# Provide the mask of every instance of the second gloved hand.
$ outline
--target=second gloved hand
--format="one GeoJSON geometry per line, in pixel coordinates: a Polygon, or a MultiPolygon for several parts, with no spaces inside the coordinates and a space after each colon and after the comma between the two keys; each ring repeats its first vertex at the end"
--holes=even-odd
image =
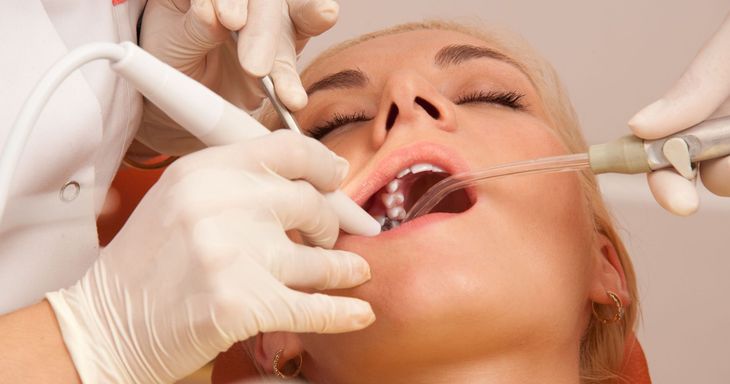
{"type": "MultiPolygon", "coordinates": [[[[730,115],[730,15],[712,39],[706,44],[687,70],[675,85],[660,99],[640,111],[630,120],[629,125],[637,136],[647,139],[661,138],[690,127],[707,119],[730,115]]],[[[689,215],[696,211],[700,204],[693,180],[687,180],[673,170],[660,170],[648,174],[649,185],[657,201],[666,209],[678,215],[689,215]]],[[[710,191],[721,196],[730,196],[730,157],[700,163],[700,176],[703,183],[710,191]]]]}
{"type": "Polygon", "coordinates": [[[309,38],[321,34],[333,26],[337,19],[339,8],[335,0],[149,0],[144,13],[140,39],[141,46],[160,59],[212,89],[233,103],[250,111],[258,107],[265,96],[259,85],[258,79],[268,74],[273,78],[279,98],[293,112],[306,106],[307,98],[296,69],[297,54],[302,50],[309,38]],[[234,41],[231,32],[238,32],[238,42],[234,41]]]}
{"type": "Polygon", "coordinates": [[[339,231],[337,218],[320,193],[335,190],[347,174],[347,163],[316,141],[287,131],[279,131],[245,143],[206,149],[180,159],[168,168],[159,181],[147,194],[120,232],[102,252],[99,259],[75,286],[48,295],[60,324],[64,339],[83,382],[174,382],[196,370],[236,342],[263,332],[279,331],[333,333],[362,329],[374,321],[374,315],[368,303],[357,299],[305,293],[291,288],[326,289],[351,287],[367,281],[370,276],[368,264],[360,256],[344,251],[331,250],[339,231]],[[285,235],[285,230],[298,230],[313,247],[294,243],[285,235]]]}
{"type": "MultiPolygon", "coordinates": [[[[140,35],[140,45],[150,53],[206,86],[240,108],[252,111],[260,106],[265,97],[258,78],[271,74],[278,97],[292,112],[303,108],[307,102],[307,96],[296,69],[297,56],[311,37],[319,35],[333,26],[337,19],[339,8],[335,0],[149,0],[145,8],[140,35]],[[238,42],[232,37],[235,32],[238,37],[238,42]]],[[[137,137],[140,142],[160,153],[171,155],[182,155],[205,147],[150,102],[145,101],[142,122],[137,137]]]]}

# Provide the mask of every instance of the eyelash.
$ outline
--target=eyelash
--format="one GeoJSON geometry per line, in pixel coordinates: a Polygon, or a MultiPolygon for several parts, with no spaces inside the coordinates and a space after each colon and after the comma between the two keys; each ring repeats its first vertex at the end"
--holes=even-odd
{"type": "Polygon", "coordinates": [[[347,124],[372,120],[372,118],[367,116],[363,111],[345,115],[336,112],[331,119],[327,121],[322,125],[315,127],[310,130],[309,135],[316,140],[320,140],[334,130],[347,124]]]}
{"type": "MultiPolygon", "coordinates": [[[[515,110],[524,110],[527,106],[520,101],[525,95],[511,91],[507,92],[493,91],[481,91],[475,91],[461,96],[454,102],[459,105],[471,103],[490,103],[502,105],[515,110]]],[[[345,115],[339,113],[335,113],[332,118],[321,125],[315,127],[310,130],[309,135],[316,140],[320,140],[336,129],[347,124],[358,122],[371,121],[372,117],[367,116],[363,111],[345,115]]]]}
{"type": "Polygon", "coordinates": [[[486,92],[480,90],[463,95],[457,99],[456,104],[461,105],[463,104],[480,102],[497,104],[505,106],[515,110],[524,110],[527,106],[520,101],[525,95],[512,91],[505,92],[497,91],[490,91],[486,92]]]}

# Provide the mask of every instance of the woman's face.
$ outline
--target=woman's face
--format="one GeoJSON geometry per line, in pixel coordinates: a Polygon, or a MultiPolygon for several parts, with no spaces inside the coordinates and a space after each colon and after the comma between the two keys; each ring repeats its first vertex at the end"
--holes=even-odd
{"type": "MultiPolygon", "coordinates": [[[[342,234],[335,247],[361,254],[371,265],[372,280],[358,287],[328,293],[358,297],[371,303],[378,320],[364,331],[335,335],[299,334],[305,353],[304,374],[309,377],[330,377],[335,382],[352,382],[348,377],[365,377],[366,372],[408,369],[410,361],[465,361],[476,355],[509,353],[526,350],[542,353],[552,348],[576,350],[590,310],[590,275],[595,249],[592,225],[578,177],[574,173],[510,177],[475,187],[470,198],[474,205],[462,213],[441,213],[428,215],[372,238],[342,234]]],[[[536,90],[521,70],[478,38],[452,31],[422,30],[383,36],[357,44],[323,60],[307,72],[303,80],[311,95],[307,108],[295,115],[303,130],[318,134],[325,145],[350,162],[350,173],[342,189],[369,210],[383,216],[373,203],[385,192],[381,188],[412,164],[429,163],[452,173],[509,162],[567,153],[549,125],[536,90]]]]}

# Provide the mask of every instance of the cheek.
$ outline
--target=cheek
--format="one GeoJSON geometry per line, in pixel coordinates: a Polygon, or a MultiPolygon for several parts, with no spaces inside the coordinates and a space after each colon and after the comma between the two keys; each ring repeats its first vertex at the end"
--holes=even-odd
{"type": "Polygon", "coordinates": [[[517,275],[529,278],[528,285],[533,285],[535,289],[557,289],[562,292],[580,292],[588,287],[584,278],[588,274],[592,242],[592,230],[578,176],[570,174],[520,176],[480,188],[485,216],[491,217],[495,224],[488,227],[490,233],[484,235],[493,240],[488,244],[496,255],[509,255],[497,259],[517,275]]]}
{"type": "MultiPolygon", "coordinates": [[[[474,228],[485,228],[484,233],[477,236],[488,240],[487,246],[495,256],[494,261],[499,267],[495,275],[508,274],[515,278],[502,281],[512,289],[527,295],[533,295],[535,300],[554,300],[546,295],[562,296],[566,301],[555,305],[582,306],[587,292],[592,249],[593,229],[588,207],[578,172],[535,175],[524,175],[512,176],[485,183],[477,187],[480,198],[480,207],[486,222],[474,228]]],[[[566,150],[551,129],[541,123],[529,120],[502,120],[508,122],[491,129],[475,130],[476,142],[489,143],[491,148],[499,148],[494,151],[475,151],[472,155],[477,163],[493,164],[565,154],[566,150]]]]}
{"type": "Polygon", "coordinates": [[[353,130],[343,135],[332,140],[324,140],[323,143],[333,152],[347,160],[350,166],[348,175],[343,183],[346,187],[355,175],[372,161],[373,156],[377,149],[371,146],[371,138],[369,126],[365,126],[355,130],[353,130]]]}

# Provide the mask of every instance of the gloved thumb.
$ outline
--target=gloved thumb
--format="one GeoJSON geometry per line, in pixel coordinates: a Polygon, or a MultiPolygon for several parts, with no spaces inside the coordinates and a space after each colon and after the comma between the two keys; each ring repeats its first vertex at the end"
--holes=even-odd
{"type": "Polygon", "coordinates": [[[292,21],[300,38],[311,37],[319,35],[331,28],[336,23],[339,12],[339,6],[337,2],[333,0],[289,0],[289,14],[292,21]]]}
{"type": "Polygon", "coordinates": [[[699,198],[694,184],[694,180],[689,180],[680,175],[673,170],[665,169],[647,173],[649,187],[657,202],[665,209],[677,215],[684,216],[688,216],[694,213],[699,207],[699,198]]]}
{"type": "Polygon", "coordinates": [[[663,137],[690,127],[708,118],[730,95],[730,37],[730,14],[718,31],[705,45],[676,84],[660,99],[641,110],[631,118],[628,124],[636,135],[645,139],[654,139],[663,137]]]}

